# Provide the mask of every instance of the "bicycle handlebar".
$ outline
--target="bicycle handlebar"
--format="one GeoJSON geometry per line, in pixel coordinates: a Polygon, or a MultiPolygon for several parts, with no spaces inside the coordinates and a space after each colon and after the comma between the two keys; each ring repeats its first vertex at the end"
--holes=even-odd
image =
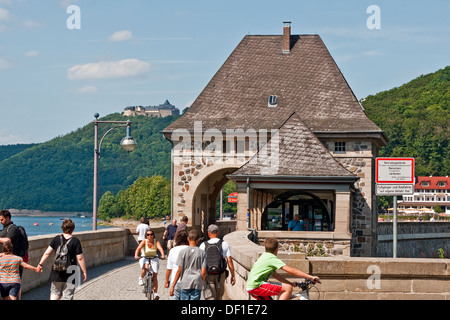
{"type": "Polygon", "coordinates": [[[305,281],[301,282],[296,282],[295,281],[294,286],[301,288],[303,290],[304,290],[309,286],[313,286],[318,283],[321,283],[319,278],[315,278],[316,281],[314,281],[310,279],[306,279],[305,281]]]}

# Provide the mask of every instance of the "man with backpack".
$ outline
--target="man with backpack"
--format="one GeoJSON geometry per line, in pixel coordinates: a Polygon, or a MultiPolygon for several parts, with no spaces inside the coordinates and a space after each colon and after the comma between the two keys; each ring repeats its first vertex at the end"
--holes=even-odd
{"type": "MultiPolygon", "coordinates": [[[[3,229],[0,234],[0,243],[11,242],[13,246],[13,254],[19,256],[23,258],[24,262],[28,262],[28,238],[25,231],[23,227],[15,225],[11,220],[12,219],[10,211],[6,210],[0,210],[0,221],[3,226],[3,229]]],[[[23,269],[21,269],[20,275],[22,276],[23,269]]]]}
{"type": "MultiPolygon", "coordinates": [[[[28,249],[29,247],[28,238],[24,228],[16,225],[11,221],[12,217],[9,210],[0,210],[0,222],[3,226],[3,229],[0,233],[0,242],[2,245],[9,242],[13,245],[13,254],[22,258],[23,262],[28,262],[28,249]]],[[[21,264],[19,267],[19,275],[22,279],[23,271],[23,267],[21,264]]],[[[21,289],[18,296],[19,300],[21,296],[21,289]]]]}
{"type": "Polygon", "coordinates": [[[204,250],[206,254],[207,273],[206,284],[204,291],[204,296],[205,300],[222,300],[225,290],[225,280],[228,275],[227,264],[231,275],[231,285],[235,285],[235,278],[234,265],[231,256],[230,248],[227,242],[220,239],[219,236],[219,229],[217,225],[211,224],[208,228],[208,235],[210,239],[200,245],[200,249],[204,250]]]}
{"type": "Polygon", "coordinates": [[[61,227],[63,232],[63,234],[55,236],[47,249],[41,258],[38,267],[39,271],[42,272],[43,265],[53,252],[55,252],[55,258],[52,265],[50,276],[51,287],[50,300],[73,300],[74,293],[79,281],[79,270],[81,269],[83,276],[83,282],[85,282],[87,278],[87,272],[86,265],[82,249],[81,243],[78,238],[72,236],[75,226],[74,222],[70,219],[66,218],[63,222],[61,227]]]}

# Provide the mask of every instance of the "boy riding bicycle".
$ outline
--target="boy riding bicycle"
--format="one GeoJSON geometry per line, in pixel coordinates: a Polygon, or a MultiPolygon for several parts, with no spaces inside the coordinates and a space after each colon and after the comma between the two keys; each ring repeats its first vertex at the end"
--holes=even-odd
{"type": "Polygon", "coordinates": [[[249,274],[246,287],[249,294],[257,300],[271,300],[271,296],[279,296],[279,300],[288,300],[292,294],[293,284],[285,278],[278,274],[276,270],[280,269],[296,277],[310,279],[314,282],[320,282],[319,278],[308,274],[297,269],[291,267],[286,264],[276,256],[278,252],[278,241],[274,238],[267,238],[265,241],[265,248],[266,252],[262,254],[260,258],[254,264],[249,274]],[[271,275],[281,283],[271,283],[267,281],[271,275]]]}

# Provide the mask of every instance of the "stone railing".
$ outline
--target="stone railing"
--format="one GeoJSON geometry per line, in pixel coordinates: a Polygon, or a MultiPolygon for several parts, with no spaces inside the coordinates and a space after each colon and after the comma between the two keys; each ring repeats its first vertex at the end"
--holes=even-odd
{"type": "MultiPolygon", "coordinates": [[[[362,258],[340,256],[338,257],[310,257],[306,258],[304,254],[299,253],[279,252],[278,256],[289,265],[308,273],[321,277],[322,283],[317,286],[321,292],[318,298],[328,300],[357,299],[377,300],[416,299],[450,300],[450,260],[446,259],[362,258]]],[[[255,244],[248,239],[248,231],[238,231],[225,236],[225,240],[230,244],[236,273],[236,283],[233,287],[227,282],[227,294],[233,300],[246,300],[250,297],[246,292],[245,288],[247,277],[252,266],[257,259],[264,251],[263,247],[255,244]]],[[[280,273],[287,277],[288,275],[280,273]]]]}
{"type": "MultiPolygon", "coordinates": [[[[117,228],[100,229],[95,232],[90,231],[82,232],[74,232],[74,236],[78,238],[81,242],[87,268],[104,264],[124,259],[130,250],[130,246],[134,245],[132,239],[129,239],[130,233],[127,229],[117,228]]],[[[43,273],[37,274],[30,270],[24,270],[23,279],[23,292],[25,292],[42,285],[48,282],[52,262],[54,254],[47,260],[44,266],[43,273]]],[[[29,265],[37,266],[43,254],[56,234],[52,235],[38,236],[33,236],[29,238],[30,247],[29,252],[29,265]]]]}
{"type": "MultiPolygon", "coordinates": [[[[439,258],[439,249],[446,258],[450,257],[450,222],[438,221],[433,222],[398,222],[397,227],[397,257],[424,258],[439,258]]],[[[393,244],[393,226],[392,222],[381,222],[377,224],[378,236],[377,256],[384,257],[392,257],[393,253],[392,242],[393,244]]]]}

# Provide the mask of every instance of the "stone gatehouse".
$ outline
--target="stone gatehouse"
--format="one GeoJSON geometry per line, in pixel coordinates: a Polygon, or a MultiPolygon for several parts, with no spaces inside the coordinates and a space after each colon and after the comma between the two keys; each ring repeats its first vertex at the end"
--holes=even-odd
{"type": "Polygon", "coordinates": [[[239,44],[184,115],[163,130],[164,137],[173,143],[172,158],[173,187],[172,192],[173,214],[176,219],[185,215],[189,217],[189,224],[206,234],[206,226],[216,220],[216,201],[222,187],[231,179],[238,183],[237,230],[250,228],[258,230],[258,238],[274,236],[285,242],[296,243],[320,243],[325,245],[330,254],[360,256],[372,256],[376,250],[376,199],[374,189],[374,164],[379,148],[387,144],[387,137],[366,115],[319,35],[291,35],[291,26],[286,24],[281,35],[247,35],[239,44]],[[309,218],[310,231],[287,231],[289,222],[296,214],[309,218]]]}

